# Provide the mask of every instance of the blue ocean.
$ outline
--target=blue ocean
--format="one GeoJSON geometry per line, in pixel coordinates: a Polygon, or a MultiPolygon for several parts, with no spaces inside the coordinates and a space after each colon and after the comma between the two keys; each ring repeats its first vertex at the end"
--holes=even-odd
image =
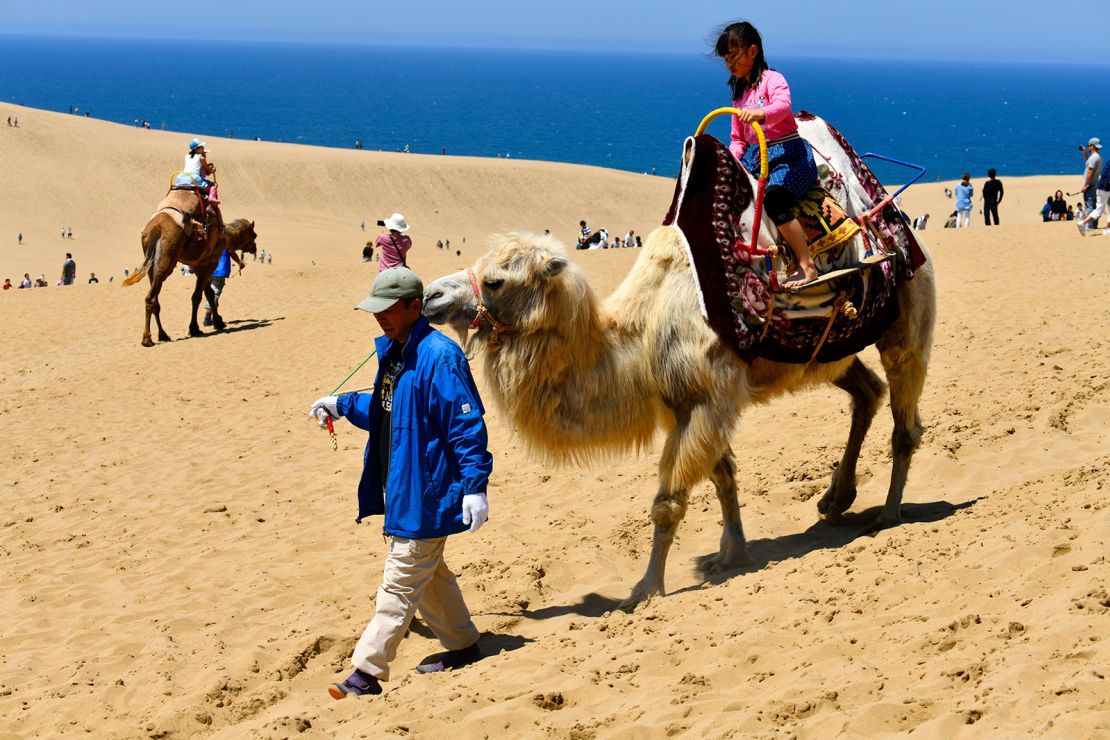
{"type": "MultiPolygon", "coordinates": [[[[81,114],[126,124],[146,120],[155,128],[234,137],[351,148],[358,139],[365,149],[562,161],[674,176],[683,140],[708,110],[730,103],[722,64],[694,50],[688,55],[562,51],[464,49],[28,37],[0,36],[0,100],[62,112],[75,105],[81,114]]],[[[795,108],[816,112],[838,127],[860,152],[871,151],[926,166],[928,179],[957,179],[965,170],[980,178],[992,166],[1003,176],[1080,172],[1078,146],[1094,135],[1110,141],[1110,67],[774,57],[768,61],[790,80],[795,108]]],[[[905,180],[906,171],[890,165],[876,165],[878,176],[889,183],[905,180]]],[[[722,118],[710,131],[727,141],[729,125],[722,118]]]]}

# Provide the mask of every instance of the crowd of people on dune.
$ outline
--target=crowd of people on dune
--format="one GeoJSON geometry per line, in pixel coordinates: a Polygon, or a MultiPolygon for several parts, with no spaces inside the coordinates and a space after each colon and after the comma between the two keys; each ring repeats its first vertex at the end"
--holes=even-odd
{"type": "Polygon", "coordinates": [[[616,235],[610,241],[608,229],[600,228],[595,231],[588,226],[586,220],[579,221],[580,234],[577,243],[576,249],[581,250],[632,248],[642,247],[642,241],[640,236],[630,229],[623,237],[616,235]]]}

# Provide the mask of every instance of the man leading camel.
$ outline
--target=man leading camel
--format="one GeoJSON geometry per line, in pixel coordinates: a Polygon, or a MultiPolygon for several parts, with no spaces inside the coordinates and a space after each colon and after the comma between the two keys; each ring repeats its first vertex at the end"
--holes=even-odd
{"type": "Polygon", "coordinates": [[[358,491],[359,521],[370,515],[385,514],[384,531],[391,539],[374,616],[356,646],[351,660],[355,670],[347,679],[328,687],[332,698],[380,694],[390,665],[416,611],[448,650],[416,668],[421,674],[459,667],[480,659],[479,638],[454,576],[442,559],[447,536],[465,531],[476,532],[488,518],[486,490],[492,467],[482,404],[461,347],[436,330],[421,316],[423,287],[418,275],[404,267],[383,270],[373,281],[370,294],[357,308],[373,314],[384,334],[376,340],[379,368],[372,394],[352,393],[321,398],[313,404],[309,413],[326,427],[325,414],[333,419],[343,417],[369,434],[358,491]]]}

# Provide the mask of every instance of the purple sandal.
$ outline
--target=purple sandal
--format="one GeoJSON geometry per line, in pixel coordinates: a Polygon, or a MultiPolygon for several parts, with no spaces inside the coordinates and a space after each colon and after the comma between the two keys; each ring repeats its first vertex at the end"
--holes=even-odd
{"type": "Polygon", "coordinates": [[[381,694],[383,690],[381,685],[377,678],[360,670],[356,669],[352,674],[341,683],[333,683],[328,688],[328,692],[333,699],[340,700],[349,695],[360,696],[381,694]]]}

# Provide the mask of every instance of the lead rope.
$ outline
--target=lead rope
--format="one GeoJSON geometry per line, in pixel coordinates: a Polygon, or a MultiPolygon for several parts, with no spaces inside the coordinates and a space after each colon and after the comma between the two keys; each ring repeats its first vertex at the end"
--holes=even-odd
{"type": "MultiPolygon", "coordinates": [[[[339,384],[337,385],[329,395],[334,396],[376,353],[376,348],[339,384]]],[[[327,430],[329,434],[333,451],[338,451],[338,442],[331,416],[325,412],[325,421],[327,430]]],[[[348,391],[342,395],[346,395],[373,390],[375,386],[369,386],[348,391]]]]}

